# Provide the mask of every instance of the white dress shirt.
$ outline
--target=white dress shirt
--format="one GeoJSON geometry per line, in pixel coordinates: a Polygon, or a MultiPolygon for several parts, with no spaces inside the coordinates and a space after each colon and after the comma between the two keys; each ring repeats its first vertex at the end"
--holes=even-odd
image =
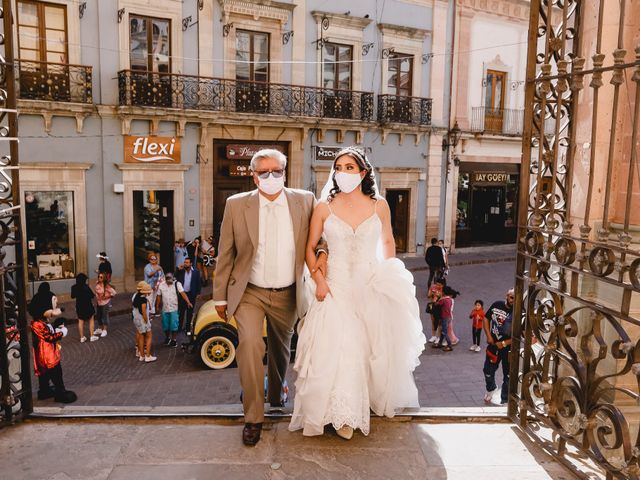
{"type": "Polygon", "coordinates": [[[295,244],[293,226],[286,196],[283,190],[278,197],[272,202],[259,193],[259,241],[248,283],[264,288],[281,288],[289,286],[295,283],[295,244]],[[265,274],[266,268],[265,262],[267,249],[266,242],[266,236],[267,208],[271,202],[276,209],[278,242],[277,243],[277,269],[275,275],[267,277],[265,274]]]}

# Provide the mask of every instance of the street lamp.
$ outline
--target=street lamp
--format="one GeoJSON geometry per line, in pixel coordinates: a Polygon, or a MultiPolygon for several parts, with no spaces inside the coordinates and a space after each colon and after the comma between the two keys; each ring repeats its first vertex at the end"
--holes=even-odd
{"type": "Polygon", "coordinates": [[[442,144],[442,150],[445,151],[449,146],[453,147],[454,151],[458,143],[461,135],[461,131],[458,125],[457,120],[452,127],[447,133],[443,139],[442,144]]]}

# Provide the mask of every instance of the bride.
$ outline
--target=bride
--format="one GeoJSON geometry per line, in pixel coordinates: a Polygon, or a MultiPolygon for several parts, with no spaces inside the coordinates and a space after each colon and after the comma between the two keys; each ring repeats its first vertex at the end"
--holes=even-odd
{"type": "Polygon", "coordinates": [[[341,437],[349,440],[357,428],[366,436],[370,430],[370,410],[381,416],[393,417],[398,409],[418,406],[418,394],[413,375],[426,341],[422,329],[412,276],[396,257],[389,205],[378,194],[372,167],[362,150],[350,147],[338,152],[330,176],[312,216],[306,252],[308,268],[315,264],[315,248],[323,234],[330,250],[326,279],[319,270],[312,271],[315,288],[315,297],[300,331],[294,368],[297,374],[294,408],[289,431],[303,429],[303,435],[322,435],[325,425],[332,425],[341,437]]]}

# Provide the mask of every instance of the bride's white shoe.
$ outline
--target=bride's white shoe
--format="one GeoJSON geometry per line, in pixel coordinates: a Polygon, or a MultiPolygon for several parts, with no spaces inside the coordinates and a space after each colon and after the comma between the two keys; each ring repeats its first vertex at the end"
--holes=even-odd
{"type": "Polygon", "coordinates": [[[336,430],[337,435],[346,440],[350,440],[353,436],[354,430],[353,428],[347,425],[345,425],[340,428],[336,430]]]}

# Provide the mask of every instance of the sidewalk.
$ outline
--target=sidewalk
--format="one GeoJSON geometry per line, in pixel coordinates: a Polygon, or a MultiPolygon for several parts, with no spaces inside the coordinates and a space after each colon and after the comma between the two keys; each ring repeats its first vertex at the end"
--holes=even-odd
{"type": "Polygon", "coordinates": [[[168,478],[198,480],[203,479],[329,479],[468,480],[518,479],[523,480],[576,480],[575,476],[531,441],[513,425],[484,423],[466,424],[433,424],[373,418],[369,437],[356,432],[352,441],[343,441],[329,429],[322,437],[303,437],[300,432],[288,432],[288,421],[266,421],[260,443],[254,447],[244,447],[241,442],[242,423],[238,421],[202,419],[162,419],[31,421],[4,430],[0,438],[0,462],[4,479],[67,479],[118,480],[122,479],[155,480],[168,478]]]}
{"type": "MultiPolygon", "coordinates": [[[[498,245],[500,246],[465,248],[460,248],[450,255],[449,260],[450,267],[477,264],[505,262],[511,262],[515,261],[516,255],[516,250],[515,245],[498,245]]],[[[131,309],[131,298],[134,292],[125,292],[117,294],[112,303],[113,307],[109,314],[115,316],[129,313],[131,309]]],[[[415,272],[423,270],[427,270],[427,266],[422,255],[417,256],[400,256],[409,271],[415,272]]],[[[60,303],[64,310],[64,317],[68,318],[72,323],[76,321],[75,301],[73,300],[60,303]]],[[[212,282],[210,278],[209,284],[203,288],[198,303],[200,305],[212,297],[212,282]]]]}

